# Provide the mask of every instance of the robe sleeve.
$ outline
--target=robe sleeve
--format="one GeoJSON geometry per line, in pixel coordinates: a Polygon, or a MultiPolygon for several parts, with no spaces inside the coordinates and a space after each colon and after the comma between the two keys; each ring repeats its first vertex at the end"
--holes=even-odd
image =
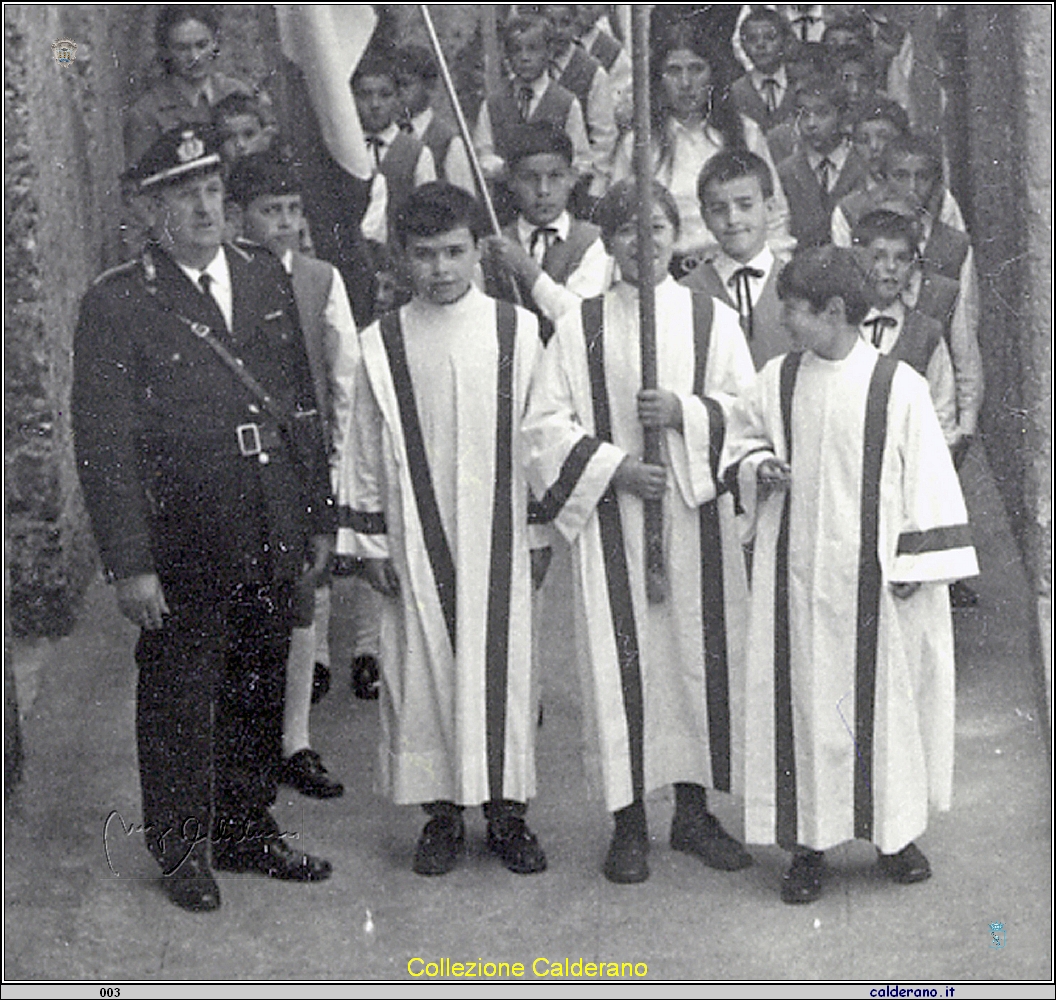
{"type": "Polygon", "coordinates": [[[626,454],[622,449],[596,438],[584,424],[583,409],[590,406],[588,383],[582,325],[578,312],[570,312],[559,320],[556,333],[536,370],[523,427],[528,453],[528,476],[530,485],[539,502],[540,519],[553,525],[571,543],[582,531],[608,487],[613,475],[626,454]]]}
{"type": "Polygon", "coordinates": [[[384,422],[373,392],[362,356],[356,366],[353,391],[353,417],[351,432],[346,438],[339,465],[338,503],[339,507],[338,554],[367,558],[389,558],[389,548],[384,506],[383,475],[384,422]]]}
{"type": "Polygon", "coordinates": [[[891,394],[906,395],[906,407],[899,426],[899,457],[901,464],[901,523],[898,530],[896,551],[887,574],[889,582],[948,582],[977,575],[979,571],[959,482],[937,418],[930,401],[926,382],[914,373],[899,369],[891,394]]]}
{"type": "Polygon", "coordinates": [[[723,303],[713,299],[714,310],[702,398],[691,394],[680,395],[683,419],[682,432],[668,430],[665,435],[674,481],[687,506],[694,507],[713,499],[720,490],[718,477],[726,430],[726,415],[735,398],[751,385],[755,376],[754,366],[736,312],[723,303]]]}

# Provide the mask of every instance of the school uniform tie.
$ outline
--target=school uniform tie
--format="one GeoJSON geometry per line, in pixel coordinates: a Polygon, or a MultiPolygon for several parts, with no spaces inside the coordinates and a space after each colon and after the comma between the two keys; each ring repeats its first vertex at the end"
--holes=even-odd
{"type": "Polygon", "coordinates": [[[227,322],[220,304],[219,300],[213,290],[216,281],[211,274],[203,271],[199,275],[197,283],[201,291],[208,301],[208,306],[212,309],[214,316],[214,324],[216,319],[220,321],[217,331],[222,334],[226,332],[228,328],[227,322]]]}
{"type": "Polygon", "coordinates": [[[521,118],[523,122],[528,122],[531,109],[531,105],[534,97],[534,89],[530,86],[523,86],[519,89],[518,96],[518,106],[521,118]]]}
{"type": "Polygon", "coordinates": [[[534,228],[529,243],[529,253],[537,263],[542,264],[548,251],[559,238],[557,228],[550,226],[534,228]]]}
{"type": "Polygon", "coordinates": [[[380,170],[385,142],[379,135],[367,135],[365,139],[372,152],[376,171],[380,170]]]}
{"type": "Polygon", "coordinates": [[[778,81],[770,76],[761,80],[761,85],[768,114],[774,114],[778,108],[777,92],[779,85],[778,81]]]}
{"type": "Polygon", "coordinates": [[[888,328],[895,328],[898,324],[896,318],[882,314],[864,321],[864,325],[872,328],[871,342],[874,347],[880,349],[883,337],[884,330],[888,328]]]}
{"type": "Polygon", "coordinates": [[[799,29],[801,42],[806,42],[810,41],[810,30],[814,24],[822,19],[810,12],[813,5],[798,5],[800,13],[795,17],[791,19],[791,23],[799,29]]]}
{"type": "Polygon", "coordinates": [[[829,193],[832,174],[835,168],[835,164],[828,157],[824,157],[818,165],[817,170],[818,181],[825,195],[829,193]]]}
{"type": "Polygon", "coordinates": [[[760,279],[764,277],[764,272],[757,268],[745,266],[736,270],[728,281],[729,286],[734,290],[737,308],[745,334],[748,340],[752,339],[754,332],[753,328],[754,318],[750,282],[752,278],[760,279]]]}

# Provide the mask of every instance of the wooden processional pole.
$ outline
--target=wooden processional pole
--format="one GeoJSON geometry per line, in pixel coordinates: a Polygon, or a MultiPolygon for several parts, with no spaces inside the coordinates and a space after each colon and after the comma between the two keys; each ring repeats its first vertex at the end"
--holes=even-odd
{"type": "MultiPolygon", "coordinates": [[[[631,26],[634,114],[634,168],[637,198],[637,247],[641,370],[642,389],[657,389],[657,370],[653,220],[653,173],[650,108],[649,47],[649,24],[652,5],[633,5],[631,26]]],[[[667,595],[667,580],[663,549],[663,501],[644,501],[645,559],[645,579],[647,598],[650,603],[662,603],[667,595]]],[[[662,464],[661,431],[645,429],[643,461],[656,465],[662,464]]]]}

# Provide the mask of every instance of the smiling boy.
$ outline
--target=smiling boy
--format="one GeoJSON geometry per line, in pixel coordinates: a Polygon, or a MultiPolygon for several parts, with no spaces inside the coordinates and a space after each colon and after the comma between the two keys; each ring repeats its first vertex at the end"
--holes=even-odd
{"type": "Polygon", "coordinates": [[[479,207],[461,188],[434,182],[415,191],[398,215],[396,233],[405,253],[415,294],[410,304],[386,315],[363,333],[354,394],[353,441],[343,457],[340,493],[342,512],[339,551],[363,558],[367,577],[382,597],[381,741],[378,786],[398,804],[421,804],[430,817],[418,842],[412,868],[420,875],[442,875],[456,866],[465,839],[463,808],[483,804],[488,821],[488,844],[510,870],[524,875],[545,870],[546,856],[523,819],[535,788],[534,751],[535,705],[531,692],[531,593],[526,484],[521,445],[517,434],[539,345],[537,321],[529,311],[487,297],[472,284],[480,259],[478,240],[484,228],[479,207]]]}

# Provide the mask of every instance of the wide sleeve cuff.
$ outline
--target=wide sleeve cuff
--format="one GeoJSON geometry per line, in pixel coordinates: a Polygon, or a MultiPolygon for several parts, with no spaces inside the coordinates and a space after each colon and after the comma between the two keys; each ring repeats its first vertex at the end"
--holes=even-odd
{"type": "Polygon", "coordinates": [[[551,523],[569,542],[573,542],[585,525],[607,489],[613,476],[626,454],[621,448],[588,435],[583,435],[568,453],[561,466],[559,474],[545,491],[536,509],[538,513],[533,520],[538,524],[551,523]]]}
{"type": "Polygon", "coordinates": [[[725,420],[721,405],[713,399],[680,394],[683,427],[681,433],[672,430],[666,431],[666,442],[675,484],[687,506],[696,507],[714,499],[718,492],[718,466],[725,436],[725,420]]]}
{"type": "Polygon", "coordinates": [[[389,558],[389,545],[384,512],[370,512],[357,510],[343,505],[338,510],[337,554],[367,559],[380,559],[389,558]]]}
{"type": "Polygon", "coordinates": [[[895,560],[889,578],[890,582],[949,582],[979,575],[979,567],[968,523],[936,527],[921,531],[906,531],[899,536],[895,560]]]}
{"type": "Polygon", "coordinates": [[[746,544],[754,538],[759,512],[759,502],[757,484],[758,469],[764,460],[775,457],[772,451],[766,449],[749,453],[736,465],[737,522],[742,544],[746,544]]]}

